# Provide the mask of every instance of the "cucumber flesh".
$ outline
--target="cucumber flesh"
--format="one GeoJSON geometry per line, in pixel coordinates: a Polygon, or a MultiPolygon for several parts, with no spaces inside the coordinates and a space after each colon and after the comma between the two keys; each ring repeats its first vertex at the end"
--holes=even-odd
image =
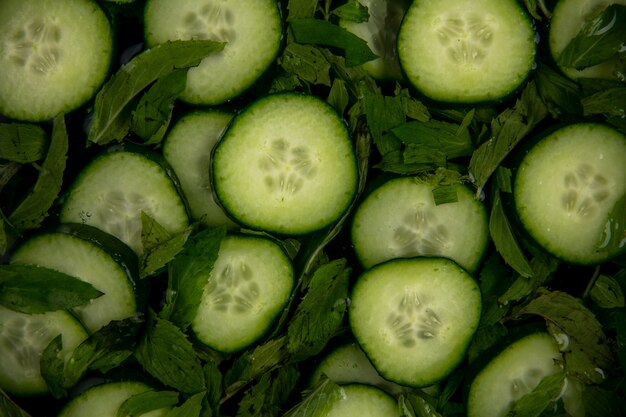
{"type": "Polygon", "coordinates": [[[342,387],[342,396],[334,402],[331,408],[325,417],[386,417],[399,415],[399,411],[397,403],[395,399],[380,389],[371,386],[358,384],[353,384],[342,387]]]}
{"type": "Polygon", "coordinates": [[[214,189],[220,203],[237,222],[252,229],[288,235],[306,234],[329,225],[344,213],[354,198],[358,177],[355,152],[345,123],[332,107],[317,97],[292,93],[283,93],[266,96],[254,102],[235,117],[214,151],[212,163],[212,176],[214,189]]]}
{"type": "Polygon", "coordinates": [[[76,109],[91,99],[108,74],[113,52],[113,34],[108,19],[95,1],[87,0],[3,0],[0,4],[0,65],[2,72],[0,79],[0,113],[17,120],[40,121],[48,120],[61,113],[67,113],[76,109]]]}
{"type": "Polygon", "coordinates": [[[12,394],[20,396],[29,396],[43,394],[48,391],[46,383],[41,375],[40,366],[41,354],[50,342],[60,334],[63,342],[63,347],[58,357],[67,357],[88,335],[83,326],[73,317],[65,311],[57,311],[40,314],[26,314],[14,311],[0,306],[0,371],[0,388],[12,394]]]}
{"type": "Polygon", "coordinates": [[[357,341],[374,366],[384,378],[402,385],[417,387],[432,385],[443,379],[459,365],[478,325],[481,313],[481,295],[477,283],[468,273],[452,261],[444,258],[427,258],[417,257],[392,260],[375,266],[363,273],[358,279],[352,291],[349,313],[350,326],[357,341]]]}
{"type": "Polygon", "coordinates": [[[432,192],[439,185],[434,179],[413,177],[404,177],[388,181],[369,194],[357,208],[354,217],[351,230],[351,240],[358,258],[365,268],[394,258],[420,256],[437,256],[450,258],[469,271],[476,270],[487,247],[489,236],[487,217],[483,203],[476,199],[473,192],[467,187],[459,183],[454,185],[458,201],[436,205],[432,192]]]}
{"type": "Polygon", "coordinates": [[[294,284],[294,274],[291,262],[281,247],[273,241],[264,237],[247,235],[228,235],[221,242],[218,257],[210,274],[206,278],[201,303],[192,322],[192,328],[199,340],[208,346],[220,352],[234,352],[245,348],[260,338],[269,330],[275,319],[287,303],[294,284]]]}
{"type": "Polygon", "coordinates": [[[591,123],[579,123],[562,127],[542,139],[529,151],[520,164],[514,183],[514,199],[516,210],[522,223],[531,236],[548,251],[567,262],[578,264],[598,264],[626,250],[626,226],[618,219],[624,209],[626,190],[626,137],[612,127],[591,123]]]}
{"type": "Polygon", "coordinates": [[[401,65],[408,79],[422,94],[437,101],[466,103],[473,102],[495,101],[511,94],[524,82],[534,65],[536,37],[530,18],[516,0],[443,0],[439,1],[415,0],[408,9],[398,34],[398,52],[401,65]]]}

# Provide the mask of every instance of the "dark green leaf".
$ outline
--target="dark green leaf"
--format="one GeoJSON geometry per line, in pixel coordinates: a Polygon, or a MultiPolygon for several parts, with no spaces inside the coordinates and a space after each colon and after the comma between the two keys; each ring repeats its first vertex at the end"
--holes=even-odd
{"type": "Polygon", "coordinates": [[[175,101],[185,89],[188,69],[174,70],[173,72],[158,79],[140,99],[136,109],[132,114],[131,125],[131,130],[143,139],[148,144],[159,144],[163,138],[170,122],[175,101]]]}
{"type": "Polygon", "coordinates": [[[539,384],[530,392],[515,402],[512,408],[506,415],[508,417],[538,417],[556,401],[562,392],[565,381],[565,374],[560,372],[543,378],[539,384]]]}
{"type": "Polygon", "coordinates": [[[387,96],[383,95],[378,91],[371,91],[363,97],[363,112],[366,117],[369,129],[371,133],[374,143],[378,148],[380,153],[384,155],[389,151],[399,148],[400,143],[394,135],[394,141],[390,146],[384,139],[384,134],[394,128],[400,125],[406,121],[406,100],[404,96],[387,96]]]}
{"type": "Polygon", "coordinates": [[[339,114],[344,114],[349,103],[349,94],[346,87],[345,82],[341,79],[335,79],[331,87],[327,101],[332,105],[339,114]]]}
{"type": "Polygon", "coordinates": [[[364,6],[357,0],[348,0],[346,3],[332,10],[330,13],[344,20],[350,21],[358,23],[365,22],[369,19],[368,7],[364,6]]]}
{"type": "Polygon", "coordinates": [[[583,115],[583,108],[581,104],[581,90],[578,84],[565,76],[561,73],[556,71],[545,65],[541,64],[536,69],[534,78],[536,82],[538,92],[552,114],[558,117],[564,112],[575,115],[583,115]]]}
{"type": "Polygon", "coordinates": [[[401,396],[399,400],[399,405],[405,416],[418,417],[442,417],[442,414],[438,413],[435,406],[418,393],[410,392],[401,396]]]}
{"type": "Polygon", "coordinates": [[[424,149],[425,152],[441,152],[448,159],[470,155],[474,149],[469,132],[466,128],[461,128],[460,125],[432,119],[426,122],[413,121],[402,124],[393,128],[391,132],[406,145],[414,145],[424,149]]]}
{"type": "Polygon", "coordinates": [[[142,246],[144,250],[140,258],[140,276],[143,278],[154,274],[166,266],[176,255],[182,251],[193,229],[190,227],[179,233],[172,235],[155,220],[143,212],[141,213],[142,229],[142,246]]]}
{"type": "Polygon", "coordinates": [[[297,42],[303,44],[311,44],[335,47],[344,50],[347,67],[357,66],[377,58],[365,41],[343,28],[326,21],[308,18],[300,19],[290,20],[290,27],[297,42]]]}
{"type": "Polygon", "coordinates": [[[581,102],[583,109],[585,115],[604,114],[608,116],[619,117],[623,118],[626,114],[626,87],[622,87],[618,88],[611,88],[597,92],[589,96],[583,98],[581,102]]]}
{"type": "Polygon", "coordinates": [[[208,409],[210,409],[214,415],[218,415],[218,411],[222,394],[223,383],[222,382],[222,374],[217,363],[209,359],[204,366],[203,370],[205,375],[206,391],[205,401],[208,409]]]}
{"type": "Polygon", "coordinates": [[[200,417],[202,410],[202,403],[205,398],[206,394],[202,392],[200,392],[188,398],[181,406],[173,408],[169,412],[165,417],[200,417]]]}
{"type": "Polygon", "coordinates": [[[280,415],[281,408],[288,398],[297,383],[299,374],[295,367],[291,366],[284,366],[263,374],[255,385],[248,391],[240,402],[236,417],[271,417],[280,415]]]}
{"type": "Polygon", "coordinates": [[[343,395],[341,387],[327,378],[323,378],[307,395],[304,399],[285,414],[284,417],[318,417],[328,415],[329,411],[333,406],[335,402],[339,400],[343,395]]]}
{"type": "Polygon", "coordinates": [[[0,415],[4,417],[30,417],[30,415],[18,406],[4,391],[0,389],[0,415]]]}
{"type": "Polygon", "coordinates": [[[619,4],[611,4],[600,13],[589,20],[585,23],[577,35],[569,42],[556,61],[562,66],[580,69],[599,64],[617,55],[618,51],[623,47],[626,36],[626,6],[619,4]]]}
{"type": "Polygon", "coordinates": [[[287,7],[288,11],[288,15],[287,20],[290,21],[295,19],[308,18],[313,17],[317,9],[318,0],[289,0],[287,7]]]}
{"type": "Polygon", "coordinates": [[[22,166],[22,164],[15,162],[8,161],[4,161],[0,160],[0,192],[4,187],[14,176],[19,171],[22,166]]]}
{"type": "Polygon", "coordinates": [[[36,228],[41,224],[58,195],[61,189],[66,165],[67,154],[69,145],[64,116],[61,115],[54,118],[51,142],[45,159],[39,173],[36,183],[31,191],[10,215],[8,219],[14,227],[22,231],[36,228]]]}
{"type": "Polygon", "coordinates": [[[153,325],[149,328],[139,344],[135,355],[145,370],[164,384],[187,394],[195,394],[205,389],[204,373],[198,357],[191,343],[183,332],[172,323],[164,319],[155,318],[153,325]]]}
{"type": "Polygon", "coordinates": [[[330,64],[318,48],[311,45],[303,45],[295,43],[290,43],[285,48],[282,56],[279,60],[280,65],[289,73],[293,74],[303,81],[316,85],[322,85],[331,86],[330,75],[330,64]]]}
{"type": "Polygon", "coordinates": [[[173,391],[162,391],[148,390],[148,391],[134,395],[125,400],[120,406],[117,411],[117,417],[129,417],[140,416],[151,411],[166,408],[170,408],[178,403],[178,393],[173,391]]]}
{"type": "MultiPolygon", "coordinates": [[[[54,398],[61,398],[65,396],[69,387],[67,381],[64,370],[65,364],[65,360],[59,356],[63,348],[62,335],[60,334],[50,341],[41,354],[40,361],[40,372],[42,377],[45,381],[51,396],[54,398]]],[[[73,380],[70,382],[78,382],[73,380]]]]}
{"type": "Polygon", "coordinates": [[[0,159],[21,163],[25,163],[34,162],[42,159],[45,154],[47,145],[47,134],[40,126],[32,124],[14,123],[0,123],[0,159]]]}
{"type": "Polygon", "coordinates": [[[618,308],[626,306],[623,292],[621,287],[615,279],[606,275],[600,275],[591,289],[590,294],[593,301],[601,308],[618,308]]]}
{"type": "Polygon", "coordinates": [[[35,314],[58,310],[68,309],[86,304],[91,300],[100,297],[103,293],[94,288],[91,284],[53,269],[31,265],[8,264],[10,265],[0,265],[0,304],[8,308],[27,314],[35,314]]]}
{"type": "Polygon", "coordinates": [[[129,131],[132,109],[128,106],[143,90],[157,80],[179,69],[197,66],[203,58],[210,54],[221,51],[225,47],[223,43],[205,40],[167,41],[136,56],[127,64],[123,66],[113,75],[96,96],[93,121],[88,134],[88,140],[97,144],[104,144],[114,141],[121,141],[129,131]]]}
{"type": "Polygon", "coordinates": [[[435,205],[439,205],[449,203],[453,203],[458,201],[458,195],[457,197],[456,187],[451,185],[444,185],[436,187],[432,191],[433,197],[435,205]]]}
{"type": "Polygon", "coordinates": [[[532,293],[541,286],[546,284],[552,276],[560,262],[556,259],[543,252],[537,252],[530,261],[530,266],[534,274],[528,277],[520,276],[516,278],[504,294],[499,297],[499,303],[506,304],[510,302],[519,301],[532,293]]]}

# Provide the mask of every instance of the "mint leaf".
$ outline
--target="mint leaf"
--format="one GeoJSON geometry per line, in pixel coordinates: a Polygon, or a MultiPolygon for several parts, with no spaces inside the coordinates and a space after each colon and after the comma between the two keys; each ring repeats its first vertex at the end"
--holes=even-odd
{"type": "Polygon", "coordinates": [[[368,12],[368,8],[364,6],[357,0],[348,0],[346,3],[332,10],[331,14],[336,16],[341,19],[358,23],[366,22],[370,16],[368,12]]]}
{"type": "Polygon", "coordinates": [[[178,393],[173,391],[163,391],[149,390],[139,394],[138,393],[123,401],[117,411],[116,417],[139,416],[152,411],[172,407],[178,403],[178,393]]]}
{"type": "Polygon", "coordinates": [[[333,382],[329,378],[324,378],[313,388],[301,402],[284,414],[284,417],[317,417],[327,415],[336,401],[340,400],[343,394],[341,387],[333,382]]]}
{"type": "Polygon", "coordinates": [[[511,409],[506,415],[508,417],[538,417],[553,404],[560,396],[563,390],[563,386],[565,382],[565,374],[561,372],[544,377],[532,391],[516,401],[511,409]]]}
{"type": "Polygon", "coordinates": [[[36,228],[40,226],[61,190],[69,145],[64,116],[60,115],[54,118],[50,145],[36,182],[32,190],[9,216],[8,220],[13,226],[22,231],[36,228]]]}
{"type": "Polygon", "coordinates": [[[590,291],[590,295],[593,301],[601,308],[618,308],[625,307],[626,305],[623,292],[619,282],[612,277],[600,274],[598,277],[590,291]]]}
{"type": "Polygon", "coordinates": [[[450,123],[432,119],[425,122],[415,121],[407,122],[393,128],[391,132],[406,145],[412,145],[424,149],[424,152],[442,152],[446,159],[450,159],[458,157],[471,155],[474,149],[471,137],[467,128],[463,128],[458,124],[450,123]]]}
{"type": "Polygon", "coordinates": [[[299,374],[297,370],[294,366],[284,366],[262,375],[254,386],[248,391],[240,402],[238,408],[237,417],[271,417],[280,415],[281,407],[288,399],[298,380],[299,374]]]}
{"type": "Polygon", "coordinates": [[[346,64],[348,67],[357,66],[377,58],[365,41],[345,29],[326,21],[307,18],[290,20],[290,27],[294,35],[296,42],[303,44],[313,44],[341,48],[345,54],[346,64]]]}
{"type": "Polygon", "coordinates": [[[91,284],[53,269],[31,265],[8,264],[10,265],[0,265],[0,304],[13,310],[28,314],[35,314],[58,310],[68,309],[86,304],[91,300],[100,297],[103,293],[94,288],[91,284]]]}
{"type": "Polygon", "coordinates": [[[183,404],[178,407],[172,408],[164,417],[200,417],[202,410],[202,403],[205,398],[206,394],[202,392],[190,396],[183,404]]]}
{"type": "Polygon", "coordinates": [[[287,6],[288,13],[287,22],[295,19],[308,18],[312,18],[317,10],[318,0],[289,0],[287,6]]]}
{"type": "Polygon", "coordinates": [[[330,70],[331,66],[322,53],[317,47],[310,45],[303,45],[295,43],[289,43],[285,48],[282,55],[279,59],[279,63],[284,70],[302,80],[315,85],[322,85],[331,86],[330,75],[330,70]]]}
{"type": "Polygon", "coordinates": [[[626,87],[615,87],[599,91],[583,98],[581,102],[583,109],[584,115],[604,114],[608,116],[623,118],[626,114],[626,106],[623,104],[626,103],[626,87]]]}
{"type": "Polygon", "coordinates": [[[26,163],[38,161],[45,155],[47,143],[47,134],[40,126],[32,124],[18,123],[0,123],[0,159],[21,163],[26,163]]]}
{"type": "Polygon", "coordinates": [[[182,251],[186,242],[193,230],[191,226],[178,234],[172,235],[155,220],[144,212],[141,213],[142,229],[142,246],[144,250],[140,258],[140,277],[143,278],[154,274],[166,266],[178,253],[182,251]]]}
{"type": "Polygon", "coordinates": [[[93,143],[100,144],[106,144],[112,141],[121,141],[126,135],[130,128],[132,110],[130,105],[144,89],[157,80],[179,69],[197,66],[206,55],[222,51],[224,44],[212,41],[198,40],[187,40],[185,41],[174,41],[163,43],[141,53],[119,69],[105,84],[97,95],[95,100],[93,120],[88,135],[88,140],[93,143]]]}
{"type": "Polygon", "coordinates": [[[581,104],[581,88],[577,83],[558,72],[543,64],[540,64],[535,71],[534,79],[536,83],[539,94],[543,100],[551,114],[556,117],[560,117],[563,113],[577,115],[583,115],[583,107],[581,104]]]}
{"type": "Polygon", "coordinates": [[[30,417],[30,415],[18,406],[4,391],[0,389],[0,415],[7,417],[30,417]]]}

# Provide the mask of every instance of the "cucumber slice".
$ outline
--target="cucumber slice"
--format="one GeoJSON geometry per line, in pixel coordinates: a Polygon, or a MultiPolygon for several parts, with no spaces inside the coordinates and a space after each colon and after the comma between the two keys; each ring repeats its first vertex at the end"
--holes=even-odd
{"type": "Polygon", "coordinates": [[[590,123],[579,123],[563,127],[542,138],[523,158],[516,175],[514,185],[514,203],[521,222],[530,235],[550,253],[568,262],[578,264],[598,264],[626,250],[626,227],[621,220],[626,202],[626,136],[606,125],[590,123]]]}
{"type": "Polygon", "coordinates": [[[375,387],[366,385],[356,384],[342,386],[342,396],[332,404],[331,408],[323,417],[387,417],[399,415],[399,408],[395,399],[383,391],[375,387]]]}
{"type": "MultiPolygon", "coordinates": [[[[568,44],[578,34],[585,23],[596,16],[609,6],[613,4],[626,5],[626,0],[559,0],[554,7],[549,28],[549,46],[552,57],[557,61],[568,44]]],[[[560,68],[565,75],[575,80],[581,78],[610,79],[623,81],[626,74],[626,65],[623,58],[616,57],[599,64],[582,69],[570,68],[561,66],[560,68]]]]}
{"type": "MultiPolygon", "coordinates": [[[[153,388],[141,382],[133,381],[106,382],[105,383],[91,387],[69,401],[61,411],[57,417],[86,417],[94,415],[94,409],[99,417],[118,417],[118,410],[123,403],[132,396],[142,394],[153,390],[153,388]]],[[[154,410],[147,413],[141,414],[141,417],[166,417],[172,408],[166,407],[154,410]]]]}
{"type": "Polygon", "coordinates": [[[66,223],[80,223],[94,226],[120,239],[138,254],[143,253],[141,237],[141,212],[146,213],[172,234],[183,231],[188,225],[188,218],[185,206],[172,179],[162,165],[154,159],[158,155],[151,155],[148,151],[136,152],[121,147],[102,153],[83,169],[68,191],[60,213],[60,221],[66,223]]]}
{"type": "Polygon", "coordinates": [[[24,396],[38,395],[46,393],[48,389],[40,370],[40,360],[42,352],[52,340],[60,334],[63,342],[63,347],[58,357],[68,357],[75,347],[87,338],[88,334],[81,324],[66,311],[57,311],[40,314],[26,314],[14,311],[0,306],[0,361],[0,388],[15,395],[24,396]]]}
{"type": "Polygon", "coordinates": [[[189,70],[186,89],[181,96],[183,100],[193,104],[218,105],[243,93],[269,68],[280,50],[282,38],[282,22],[276,0],[149,0],[145,4],[144,21],[144,34],[149,47],[171,40],[200,39],[208,39],[226,43],[223,51],[205,58],[198,67],[189,70]]]}
{"type": "Polygon", "coordinates": [[[434,256],[450,258],[469,271],[476,270],[486,250],[489,237],[488,223],[485,207],[468,187],[459,183],[454,185],[458,201],[436,205],[432,191],[440,186],[436,177],[403,177],[387,181],[376,189],[361,202],[355,213],[351,229],[351,239],[356,254],[362,265],[366,268],[394,258],[420,256],[434,256]]]}
{"type": "Polygon", "coordinates": [[[0,5],[0,65],[2,72],[0,79],[0,113],[14,119],[33,121],[43,121],[78,108],[92,97],[107,76],[112,58],[113,44],[112,29],[106,16],[95,1],[87,0],[3,0],[0,5]]]}
{"type": "Polygon", "coordinates": [[[214,110],[196,110],[181,117],[175,124],[167,135],[163,148],[163,155],[176,174],[188,204],[192,219],[198,220],[211,227],[226,225],[234,227],[234,222],[228,218],[213,196],[209,169],[212,150],[222,135],[233,115],[225,112],[214,110]]]}
{"type": "Polygon", "coordinates": [[[470,386],[467,403],[467,409],[468,417],[504,417],[515,401],[531,391],[538,385],[542,378],[562,371],[560,364],[563,360],[557,344],[552,336],[543,332],[537,332],[524,337],[512,343],[487,364],[473,380],[470,386]]]}
{"type": "Polygon", "coordinates": [[[534,64],[536,37],[531,20],[516,0],[415,0],[408,9],[398,35],[398,52],[401,64],[409,81],[424,95],[436,101],[462,103],[492,101],[506,97],[515,91],[528,76],[534,64]]]}
{"type": "Polygon", "coordinates": [[[350,325],[356,339],[374,366],[384,378],[402,385],[420,387],[431,385],[443,379],[459,365],[478,325],[481,312],[481,295],[479,287],[473,278],[453,261],[443,258],[425,258],[417,257],[392,260],[375,266],[363,273],[358,279],[352,291],[349,313],[350,325]]]}
{"type": "Polygon", "coordinates": [[[240,223],[250,228],[283,234],[296,235],[308,233],[322,228],[330,224],[345,212],[355,195],[358,177],[355,153],[345,123],[330,105],[314,96],[291,93],[284,93],[266,96],[256,101],[235,117],[223,137],[215,148],[212,163],[213,185],[218,199],[227,212],[240,223]]]}
{"type": "Polygon", "coordinates": [[[46,232],[31,237],[19,246],[13,254],[11,261],[15,263],[36,265],[54,269],[89,283],[105,294],[86,305],[77,307],[72,310],[89,332],[94,332],[113,320],[120,320],[137,315],[138,307],[134,289],[129,273],[123,264],[119,264],[108,251],[118,250],[121,245],[124,251],[131,251],[120,242],[117,248],[109,246],[105,248],[98,244],[98,235],[104,233],[91,227],[76,225],[70,229],[64,231],[46,232]],[[82,232],[76,229],[85,228],[82,232]]]}
{"type": "Polygon", "coordinates": [[[291,262],[281,247],[273,241],[264,237],[249,235],[228,235],[221,242],[218,257],[204,287],[201,303],[192,322],[192,328],[198,339],[208,346],[220,352],[234,352],[244,349],[264,335],[287,303],[294,284],[294,274],[291,262]]]}

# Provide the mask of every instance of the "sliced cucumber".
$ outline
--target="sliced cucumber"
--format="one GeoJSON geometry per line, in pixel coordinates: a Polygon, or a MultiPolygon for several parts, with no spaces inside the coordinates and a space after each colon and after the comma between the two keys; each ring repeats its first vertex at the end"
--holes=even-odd
{"type": "Polygon", "coordinates": [[[46,383],[41,375],[40,366],[41,354],[50,342],[58,335],[62,336],[63,348],[58,355],[62,358],[67,357],[88,335],[83,326],[73,317],[69,313],[62,311],[49,312],[44,314],[26,314],[14,311],[0,306],[0,388],[10,393],[21,396],[27,396],[43,394],[48,391],[46,383]]]}
{"type": "Polygon", "coordinates": [[[506,415],[515,401],[534,389],[543,378],[561,371],[562,356],[553,337],[546,333],[538,332],[524,337],[512,343],[487,364],[473,380],[469,390],[467,405],[468,417],[502,417],[506,415]]]}
{"type": "Polygon", "coordinates": [[[186,39],[208,39],[226,43],[223,51],[205,58],[198,67],[189,70],[186,89],[180,98],[190,103],[208,105],[218,105],[239,95],[247,89],[269,68],[280,49],[282,38],[282,23],[276,0],[183,0],[148,0],[145,7],[144,20],[144,32],[147,43],[151,46],[171,40],[186,39]]]}
{"type": "MultiPolygon", "coordinates": [[[[555,5],[549,27],[549,42],[550,52],[556,62],[571,40],[575,38],[587,21],[595,17],[609,6],[613,4],[626,5],[626,0],[559,0],[555,5]]],[[[623,59],[617,56],[600,64],[580,69],[562,66],[560,67],[564,74],[573,79],[585,78],[608,79],[623,81],[626,74],[626,64],[623,59]]]]}
{"type": "Polygon", "coordinates": [[[380,57],[363,64],[363,68],[375,79],[384,80],[402,80],[403,78],[397,52],[397,35],[403,18],[408,6],[408,0],[358,0],[361,5],[367,7],[368,13],[368,20],[364,22],[357,22],[347,19],[340,19],[339,24],[346,29],[366,41],[373,53],[380,57]]]}
{"type": "MultiPolygon", "coordinates": [[[[122,381],[118,382],[108,382],[93,386],[70,400],[57,416],[60,417],[90,417],[94,415],[94,409],[99,417],[119,417],[118,411],[120,407],[125,401],[133,396],[145,393],[153,390],[153,388],[141,382],[133,381],[122,381]]],[[[140,415],[142,417],[163,417],[167,416],[171,408],[167,407],[157,409],[140,415]]]]}
{"type": "Polygon", "coordinates": [[[234,225],[215,200],[213,195],[210,176],[210,163],[212,150],[222,135],[233,115],[225,112],[214,110],[196,110],[181,117],[175,124],[167,135],[163,148],[163,155],[174,171],[179,180],[193,219],[198,220],[209,226],[234,225]]]}
{"type": "Polygon", "coordinates": [[[579,264],[598,264],[626,250],[626,226],[622,220],[626,202],[626,137],[612,127],[591,123],[580,123],[563,127],[542,138],[524,157],[517,172],[514,184],[514,198],[516,210],[522,223],[531,236],[548,251],[567,262],[579,264]]]}
{"type": "Polygon", "coordinates": [[[329,411],[322,417],[387,417],[399,415],[399,408],[397,402],[393,397],[381,390],[372,386],[357,384],[342,386],[342,396],[333,403],[329,411]]]}
{"type": "Polygon", "coordinates": [[[345,212],[355,195],[357,182],[356,157],[346,125],[332,107],[317,97],[292,93],[284,93],[262,97],[236,116],[215,149],[212,162],[213,186],[220,203],[233,218],[249,228],[290,235],[304,234],[327,226],[345,212]]]}
{"type": "Polygon", "coordinates": [[[83,306],[72,309],[88,331],[94,332],[113,320],[120,320],[136,315],[138,308],[132,278],[124,264],[120,264],[108,251],[116,251],[119,257],[120,246],[124,246],[123,250],[130,252],[130,249],[121,244],[114,248],[110,245],[105,248],[98,244],[98,235],[104,232],[90,227],[79,225],[65,226],[71,229],[42,233],[31,237],[19,246],[12,256],[12,263],[31,264],[51,268],[90,283],[104,295],[83,306]]]}
{"type": "Polygon", "coordinates": [[[80,223],[94,226],[118,238],[128,245],[139,255],[143,252],[141,237],[141,212],[145,213],[154,219],[170,233],[180,232],[188,226],[188,218],[185,206],[172,179],[162,165],[154,159],[158,155],[151,155],[148,151],[136,152],[123,147],[113,149],[98,156],[83,169],[68,191],[60,213],[60,221],[67,223],[80,223]]]}
{"type": "Polygon", "coordinates": [[[530,18],[516,0],[414,0],[407,12],[398,35],[398,52],[401,64],[409,81],[424,95],[434,100],[446,102],[477,102],[498,100],[514,92],[527,77],[533,67],[536,47],[535,34],[530,18]]]}
{"type": "Polygon", "coordinates": [[[387,260],[403,257],[424,256],[434,256],[450,258],[469,271],[476,270],[487,247],[489,232],[486,211],[482,202],[475,198],[475,193],[463,184],[458,183],[454,185],[458,201],[436,205],[433,192],[439,185],[436,177],[403,177],[387,181],[366,197],[356,210],[351,229],[351,237],[355,252],[362,265],[367,268],[387,260]]]}
{"type": "Polygon", "coordinates": [[[472,277],[453,261],[443,258],[427,258],[417,257],[392,260],[375,266],[363,273],[358,279],[352,291],[349,313],[350,325],[356,339],[374,366],[384,378],[402,385],[422,387],[434,384],[444,378],[459,365],[478,325],[481,312],[481,295],[479,287],[472,277]]]}
{"type": "Polygon", "coordinates": [[[108,73],[112,57],[113,41],[111,26],[106,16],[95,1],[87,0],[3,0],[0,5],[0,65],[2,72],[0,79],[0,113],[15,119],[37,121],[49,120],[60,113],[67,113],[81,106],[94,95],[108,73]]]}
{"type": "Polygon", "coordinates": [[[222,241],[217,259],[204,287],[202,301],[192,322],[192,328],[198,339],[213,349],[223,352],[233,352],[241,350],[257,340],[267,332],[275,319],[287,303],[294,283],[294,274],[291,262],[281,247],[273,241],[264,237],[249,235],[228,235],[222,241]]]}

